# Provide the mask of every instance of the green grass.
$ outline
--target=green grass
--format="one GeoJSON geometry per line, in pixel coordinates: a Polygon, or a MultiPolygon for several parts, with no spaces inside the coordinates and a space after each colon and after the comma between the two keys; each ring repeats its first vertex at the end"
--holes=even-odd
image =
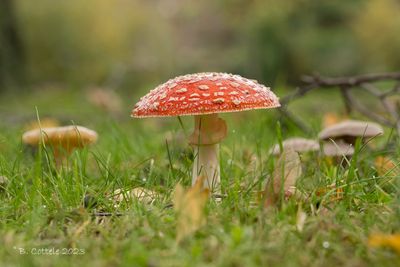
{"type": "MultiPolygon", "coordinates": [[[[191,178],[192,152],[183,137],[189,133],[193,123],[191,118],[182,118],[184,130],[176,118],[156,119],[130,119],[129,113],[137,97],[132,95],[126,98],[123,114],[110,115],[88,104],[78,91],[53,90],[46,93],[40,92],[25,95],[22,100],[17,95],[3,95],[0,100],[0,175],[8,177],[6,188],[0,192],[0,265],[11,266],[205,266],[400,266],[400,257],[389,249],[367,247],[367,240],[371,233],[397,233],[400,229],[399,182],[397,177],[388,182],[388,177],[378,175],[373,165],[376,155],[390,156],[398,162],[400,155],[400,142],[386,135],[374,141],[375,149],[361,146],[349,166],[331,165],[315,155],[303,155],[304,173],[297,185],[308,197],[301,201],[290,200],[276,209],[266,210],[256,202],[256,192],[262,189],[273,168],[273,160],[268,154],[268,148],[277,141],[276,121],[280,121],[283,138],[302,134],[272,110],[225,114],[229,130],[228,137],[221,143],[222,190],[227,195],[220,204],[210,200],[207,206],[207,225],[179,245],[175,243],[176,229],[176,216],[171,206],[173,187],[179,182],[189,187],[191,178]],[[100,134],[98,143],[85,150],[75,151],[61,169],[55,170],[49,149],[41,149],[34,155],[20,144],[25,122],[36,119],[35,105],[41,118],[51,116],[65,123],[74,123],[92,128],[100,134]],[[108,196],[117,188],[133,188],[140,186],[156,191],[159,195],[153,204],[147,204],[134,200],[122,203],[117,208],[108,196]],[[344,190],[343,200],[328,204],[330,195],[317,197],[317,189],[335,183],[344,190]],[[43,248],[64,250],[83,254],[79,255],[35,255],[43,248]],[[304,231],[297,231],[296,218],[299,208],[307,213],[304,231]],[[91,195],[98,205],[90,208],[83,208],[84,195],[91,195]],[[92,213],[100,211],[123,215],[104,218],[93,217],[92,213]],[[20,254],[20,248],[31,254],[20,254]]],[[[317,135],[321,113],[340,107],[340,103],[316,106],[315,102],[325,99],[317,94],[296,104],[295,109],[316,128],[313,137],[317,135]]]]}

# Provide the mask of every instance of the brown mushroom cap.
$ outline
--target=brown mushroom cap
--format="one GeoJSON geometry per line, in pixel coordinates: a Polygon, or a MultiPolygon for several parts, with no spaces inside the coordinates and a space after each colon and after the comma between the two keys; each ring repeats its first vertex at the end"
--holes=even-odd
{"type": "Polygon", "coordinates": [[[199,73],[176,77],[159,86],[140,99],[136,105],[132,112],[132,117],[148,117],[171,116],[194,115],[199,115],[228,112],[235,112],[244,110],[274,108],[280,106],[279,101],[275,94],[268,88],[254,80],[247,79],[240,76],[224,73],[218,73],[208,72],[206,73],[199,73]]]}
{"type": "Polygon", "coordinates": [[[37,129],[31,130],[24,133],[22,137],[22,140],[24,144],[35,146],[39,145],[42,141],[46,144],[50,145],[55,146],[59,145],[68,150],[77,147],[82,147],[89,144],[93,143],[97,141],[98,136],[96,132],[87,128],[80,126],[73,126],[56,127],[37,129]]]}
{"type": "MultiPolygon", "coordinates": [[[[294,151],[299,153],[311,151],[318,151],[320,148],[319,144],[317,141],[309,139],[298,137],[293,137],[295,138],[290,138],[283,141],[282,143],[283,149],[284,151],[289,149],[294,150],[294,151]]],[[[280,148],[279,144],[275,144],[270,150],[270,154],[277,155],[281,154],[280,148]]]]}
{"type": "Polygon", "coordinates": [[[355,151],[353,146],[350,144],[343,142],[335,142],[337,143],[329,142],[325,142],[323,145],[323,153],[325,156],[332,157],[350,156],[354,154],[355,151]]]}
{"type": "Polygon", "coordinates": [[[384,132],[382,128],[379,124],[372,122],[365,121],[347,120],[331,126],[326,128],[319,133],[319,140],[326,140],[330,139],[337,140],[341,139],[349,143],[354,144],[356,138],[360,137],[365,138],[369,138],[380,135],[384,132]]]}

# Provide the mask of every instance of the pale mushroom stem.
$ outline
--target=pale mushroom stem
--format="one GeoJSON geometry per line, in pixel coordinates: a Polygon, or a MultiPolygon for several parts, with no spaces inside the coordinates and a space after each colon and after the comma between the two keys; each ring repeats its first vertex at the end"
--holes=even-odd
{"type": "Polygon", "coordinates": [[[194,158],[192,178],[192,185],[194,185],[198,177],[203,176],[205,177],[203,186],[212,190],[213,191],[219,191],[220,181],[219,145],[219,143],[226,135],[227,128],[226,127],[225,121],[218,117],[218,114],[212,114],[208,115],[201,115],[195,116],[195,128],[193,133],[190,138],[190,142],[194,147],[194,158]]]}
{"type": "Polygon", "coordinates": [[[57,169],[61,168],[63,162],[66,157],[64,156],[62,152],[58,147],[54,147],[53,149],[53,153],[56,166],[57,169]]]}
{"type": "Polygon", "coordinates": [[[73,149],[68,146],[63,146],[59,144],[53,144],[52,146],[53,150],[53,154],[56,166],[58,169],[62,167],[63,163],[65,163],[66,159],[72,154],[73,149]]]}
{"type": "Polygon", "coordinates": [[[220,178],[219,153],[219,144],[212,144],[214,145],[209,145],[195,146],[194,152],[195,154],[194,162],[193,166],[192,185],[195,184],[198,177],[203,176],[207,179],[204,180],[204,187],[206,188],[215,189],[220,183],[220,178]]]}

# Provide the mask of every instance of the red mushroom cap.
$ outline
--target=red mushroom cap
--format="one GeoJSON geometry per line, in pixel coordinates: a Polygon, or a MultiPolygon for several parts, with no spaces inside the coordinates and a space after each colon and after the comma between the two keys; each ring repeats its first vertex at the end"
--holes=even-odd
{"type": "Polygon", "coordinates": [[[235,112],[244,110],[274,108],[280,106],[277,96],[268,88],[254,80],[247,79],[240,76],[224,73],[213,73],[200,73],[181,76],[172,79],[152,90],[138,102],[132,112],[132,117],[151,117],[168,116],[197,115],[228,112],[235,112]]]}

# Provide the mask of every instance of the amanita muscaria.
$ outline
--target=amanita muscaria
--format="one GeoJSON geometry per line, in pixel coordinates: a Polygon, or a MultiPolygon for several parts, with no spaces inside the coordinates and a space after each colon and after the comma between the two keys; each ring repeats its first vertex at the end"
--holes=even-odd
{"type": "Polygon", "coordinates": [[[194,153],[195,157],[193,167],[192,184],[195,184],[196,180],[199,176],[205,176],[204,186],[218,191],[220,180],[219,151],[219,143],[227,136],[227,127],[225,121],[218,117],[218,113],[233,112],[255,109],[263,109],[279,107],[279,101],[275,94],[268,88],[254,80],[247,79],[240,76],[224,73],[216,73],[208,72],[186,75],[177,77],[166,82],[153,89],[138,102],[132,112],[132,117],[140,118],[147,117],[179,116],[188,115],[193,115],[195,119],[195,126],[194,131],[189,138],[189,142],[195,149],[194,153]]]}

